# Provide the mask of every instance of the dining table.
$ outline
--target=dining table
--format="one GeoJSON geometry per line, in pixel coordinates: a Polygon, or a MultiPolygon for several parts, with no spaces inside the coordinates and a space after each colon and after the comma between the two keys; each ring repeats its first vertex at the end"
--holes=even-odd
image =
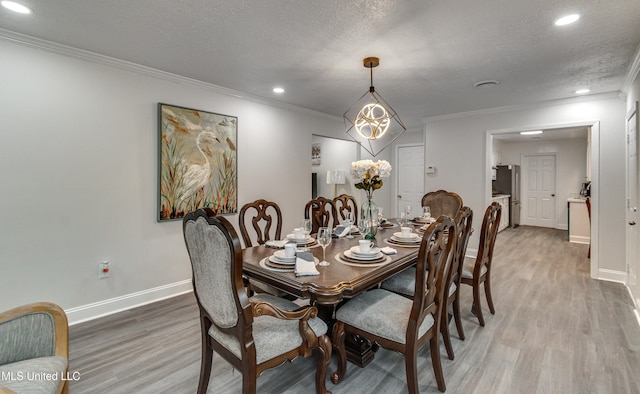
{"type": "MultiPolygon", "coordinates": [[[[316,265],[318,275],[297,277],[295,273],[271,268],[264,263],[279,249],[263,245],[243,249],[243,274],[247,277],[270,285],[284,292],[302,299],[308,299],[310,304],[318,307],[319,317],[326,321],[331,328],[336,310],[346,300],[377,286],[382,282],[416,263],[420,242],[401,244],[393,242],[394,234],[398,234],[400,227],[396,221],[388,220],[386,225],[378,228],[375,239],[370,240],[379,248],[391,247],[396,253],[384,254],[386,261],[379,263],[345,261],[345,252],[358,245],[362,238],[358,236],[333,238],[331,243],[326,247],[326,259],[330,264],[326,266],[316,265]]],[[[373,358],[374,347],[355,338],[347,341],[348,360],[360,366],[368,364],[373,358]]],[[[323,257],[323,248],[315,244],[306,249],[320,262],[323,257]]]]}

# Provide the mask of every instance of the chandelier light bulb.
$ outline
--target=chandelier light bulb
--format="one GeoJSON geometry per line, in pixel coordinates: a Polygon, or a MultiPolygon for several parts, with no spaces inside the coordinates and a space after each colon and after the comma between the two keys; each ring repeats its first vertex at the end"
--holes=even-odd
{"type": "Polygon", "coordinates": [[[375,140],[382,137],[388,129],[391,122],[390,116],[385,108],[379,104],[375,103],[369,103],[362,107],[357,114],[354,121],[354,125],[358,133],[364,138],[368,140],[375,140]]]}

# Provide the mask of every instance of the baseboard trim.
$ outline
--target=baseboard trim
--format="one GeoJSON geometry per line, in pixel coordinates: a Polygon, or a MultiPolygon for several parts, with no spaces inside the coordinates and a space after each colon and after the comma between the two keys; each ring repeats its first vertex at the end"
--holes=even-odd
{"type": "Polygon", "coordinates": [[[605,269],[598,269],[598,277],[595,279],[621,283],[626,284],[626,278],[627,276],[625,272],[621,271],[617,271],[605,269]]]}
{"type": "Polygon", "coordinates": [[[633,292],[629,286],[626,286],[629,296],[631,299],[634,306],[634,314],[636,318],[636,320],[639,326],[640,326],[640,311],[639,307],[640,299],[638,299],[634,298],[633,292]]]}
{"type": "Polygon", "coordinates": [[[173,283],[117,297],[65,310],[70,326],[102,317],[133,308],[176,296],[193,291],[192,279],[182,281],[173,283]]]}
{"type": "Polygon", "coordinates": [[[588,236],[570,235],[569,240],[570,242],[584,244],[590,244],[590,237],[588,236]]]}

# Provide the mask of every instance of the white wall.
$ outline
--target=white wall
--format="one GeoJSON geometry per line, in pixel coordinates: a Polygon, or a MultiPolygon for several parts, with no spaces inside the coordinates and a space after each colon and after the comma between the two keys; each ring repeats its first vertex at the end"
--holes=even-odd
{"type": "MultiPolygon", "coordinates": [[[[627,263],[629,264],[632,275],[629,276],[627,283],[631,296],[635,303],[636,309],[636,316],[640,324],[640,285],[638,275],[640,271],[640,245],[640,232],[638,228],[633,229],[629,226],[628,242],[632,242],[636,244],[630,247],[635,247],[637,255],[634,262],[632,253],[627,257],[628,259],[627,263]]],[[[640,73],[637,72],[628,94],[626,104],[627,114],[630,114],[637,101],[640,101],[640,73]]],[[[640,183],[640,179],[636,179],[636,183],[635,187],[638,188],[638,183],[640,183]]],[[[640,171],[637,170],[636,174],[640,174],[640,171]]],[[[636,164],[640,167],[640,162],[636,164]]],[[[637,67],[637,58],[635,64],[637,67]]],[[[636,141],[637,145],[640,141],[636,141]]],[[[638,69],[636,68],[636,73],[638,69]]]]}
{"type": "MultiPolygon", "coordinates": [[[[284,229],[296,227],[311,193],[311,134],[339,135],[345,132],[341,119],[284,106],[273,106],[237,97],[242,94],[223,94],[224,90],[140,67],[133,68],[111,59],[38,42],[44,50],[0,38],[0,87],[0,117],[2,121],[0,152],[0,182],[2,186],[0,220],[0,310],[38,300],[53,301],[69,311],[71,322],[190,289],[191,270],[183,239],[180,221],[157,223],[157,103],[162,102],[229,115],[238,116],[238,205],[260,198],[276,201],[283,209],[284,229]],[[109,279],[97,280],[97,264],[104,260],[112,261],[112,275],[109,279]]],[[[228,219],[237,227],[237,215],[229,215],[228,219]]]]}
{"type": "Polygon", "coordinates": [[[352,162],[358,160],[360,148],[356,141],[351,141],[314,135],[312,138],[312,143],[321,145],[321,161],[319,165],[313,165],[311,171],[317,173],[318,190],[318,196],[322,196],[330,199],[344,193],[350,195],[355,196],[359,195],[359,191],[354,187],[354,180],[350,175],[350,167],[352,162]],[[344,171],[345,183],[336,185],[326,183],[327,170],[338,171],[344,171]]]}
{"type": "MultiPolygon", "coordinates": [[[[527,107],[455,115],[425,120],[425,151],[426,161],[435,164],[439,169],[436,174],[426,176],[425,181],[426,188],[436,190],[440,188],[457,192],[474,212],[474,221],[480,221],[488,202],[490,187],[488,176],[489,161],[486,156],[487,142],[486,134],[488,130],[515,130],[535,127],[554,126],[590,121],[599,121],[600,129],[599,154],[599,187],[595,209],[599,210],[599,244],[591,250],[597,251],[599,264],[598,276],[623,281],[625,268],[624,256],[625,184],[624,179],[625,157],[625,102],[619,98],[608,96],[601,96],[581,101],[571,100],[547,103],[527,107]]],[[[480,233],[474,231],[468,248],[476,249],[480,233]]]]}
{"type": "MultiPolygon", "coordinates": [[[[556,220],[555,227],[561,229],[568,229],[568,219],[567,198],[579,196],[579,193],[586,176],[586,155],[587,143],[586,139],[558,140],[548,140],[520,142],[504,142],[500,145],[502,161],[505,164],[514,164],[523,165],[522,159],[523,155],[542,154],[556,154],[556,220]]],[[[526,200],[523,195],[522,203],[526,205],[526,200]]],[[[521,211],[525,212],[524,206],[521,211]]]]}

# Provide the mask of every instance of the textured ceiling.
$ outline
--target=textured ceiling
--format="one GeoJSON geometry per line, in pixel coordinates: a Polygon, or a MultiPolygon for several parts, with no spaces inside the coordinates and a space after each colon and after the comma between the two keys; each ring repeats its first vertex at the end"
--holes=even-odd
{"type": "Polygon", "coordinates": [[[362,59],[368,56],[379,56],[382,62],[373,75],[375,88],[397,111],[410,129],[420,127],[422,117],[571,97],[576,89],[589,86],[594,94],[620,91],[640,43],[640,0],[454,0],[450,1],[332,0],[230,0],[226,1],[204,0],[23,0],[35,12],[28,16],[13,14],[4,9],[0,9],[0,28],[106,55],[232,89],[339,116],[369,87],[369,71],[362,66],[362,59]],[[576,24],[563,27],[553,26],[554,19],[569,13],[579,13],[582,17],[576,24]],[[473,83],[488,79],[500,79],[500,84],[491,88],[475,88],[473,83]],[[271,92],[276,84],[287,89],[281,96],[271,92]]]}

